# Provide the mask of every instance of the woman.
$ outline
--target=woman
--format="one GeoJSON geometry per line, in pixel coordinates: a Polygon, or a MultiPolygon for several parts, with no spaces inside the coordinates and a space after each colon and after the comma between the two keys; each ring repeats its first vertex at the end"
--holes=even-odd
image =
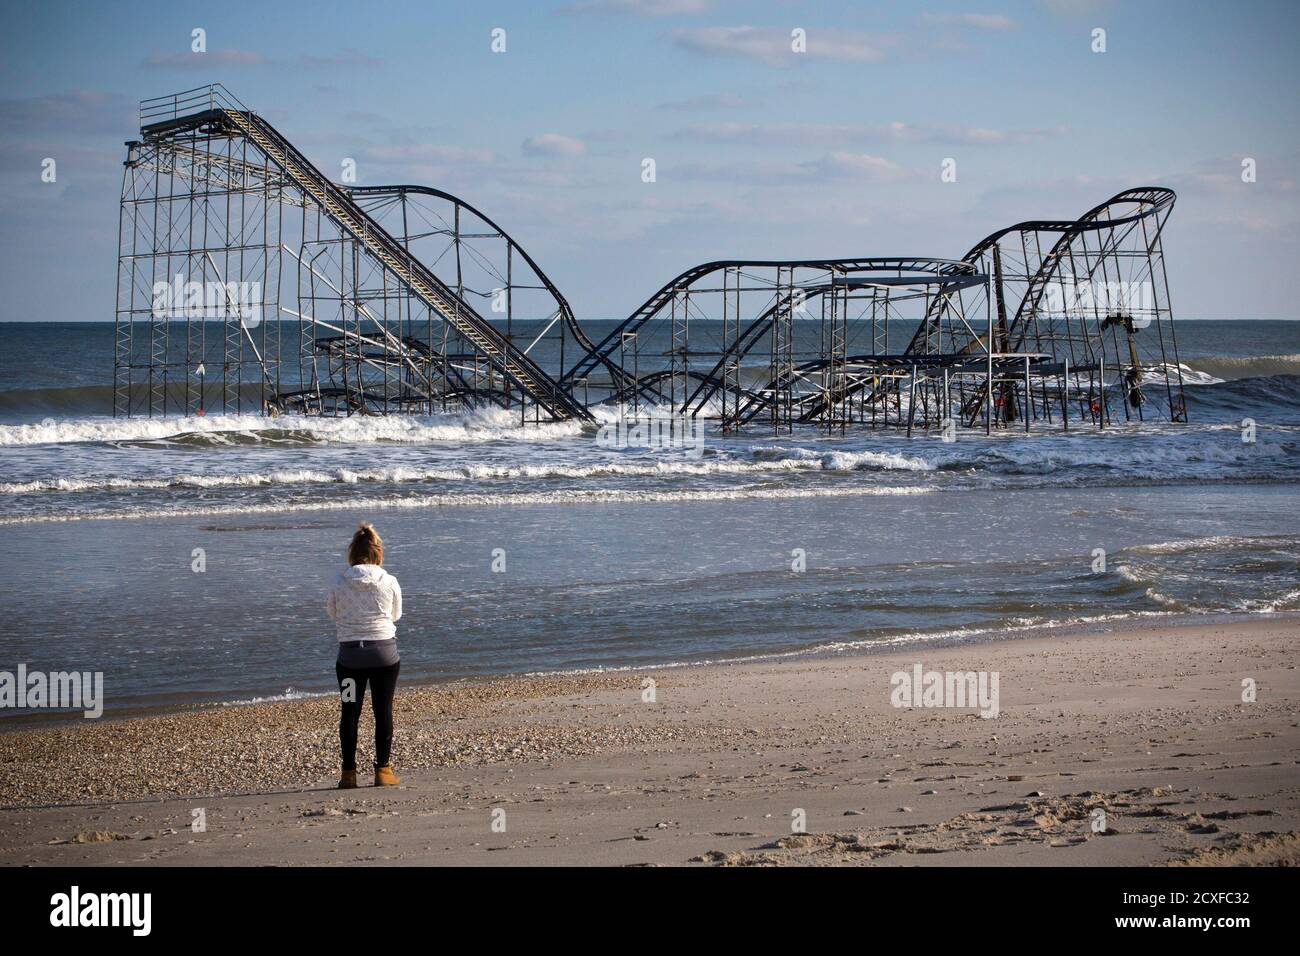
{"type": "Polygon", "coordinates": [[[349,568],[340,574],[327,598],[327,611],[336,625],[339,650],[336,666],[341,698],[340,736],[343,766],[339,789],[348,789],[357,787],[356,758],[358,727],[366,689],[369,685],[375,720],[375,786],[396,786],[401,780],[391,769],[390,756],[393,731],[392,706],[400,664],[396,643],[395,623],[402,615],[402,595],[397,579],[383,570],[383,542],[370,523],[362,523],[353,537],[348,550],[349,568]]]}

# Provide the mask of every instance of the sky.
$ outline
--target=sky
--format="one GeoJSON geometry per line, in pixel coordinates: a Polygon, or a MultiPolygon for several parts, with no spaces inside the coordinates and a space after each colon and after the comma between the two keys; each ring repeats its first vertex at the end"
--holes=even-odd
{"type": "Polygon", "coordinates": [[[424,183],[455,193],[496,220],[537,260],[583,318],[623,318],[673,275],[709,260],[915,255],[959,258],[989,232],[1024,219],[1073,218],[1129,186],[1165,185],[1179,193],[1164,243],[1175,318],[1298,318],[1300,4],[1292,0],[1235,2],[1080,0],[879,3],[712,0],[537,0],[515,3],[374,2],[64,3],[6,3],[0,50],[0,280],[5,290],[0,320],[112,320],[124,142],[138,135],[137,101],[218,81],[268,119],[323,171],[355,159],[358,183],[424,183]],[[193,30],[205,31],[206,52],[192,52],[193,30]],[[43,160],[55,159],[55,182],[42,181],[43,160]],[[956,181],[943,181],[944,160],[955,161],[956,181]],[[655,181],[642,181],[645,159],[654,159],[655,181]],[[807,40],[802,53],[791,49],[796,30],[807,40]],[[504,52],[492,50],[496,30],[504,31],[504,52]],[[1253,160],[1254,182],[1242,181],[1246,160],[1253,160]]]}

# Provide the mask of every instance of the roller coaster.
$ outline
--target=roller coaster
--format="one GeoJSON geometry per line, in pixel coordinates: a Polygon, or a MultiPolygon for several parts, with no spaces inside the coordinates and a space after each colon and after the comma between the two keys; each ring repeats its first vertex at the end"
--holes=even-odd
{"type": "Polygon", "coordinates": [[[1187,420],[1161,237],[1176,196],[1161,186],[1126,190],[1073,220],[1024,221],[993,233],[957,259],[906,256],[795,261],[729,260],[700,264],[674,277],[596,342],[539,264],[491,218],[464,200],[428,185],[359,186],[332,181],[270,124],[218,84],[141,102],[139,138],[128,142],[120,210],[113,414],[429,414],[486,407],[509,409],[522,423],[593,419],[598,406],[617,407],[624,416],[670,416],[714,421],[722,430],[893,427],[908,430],[1087,424],[1101,429],[1118,420],[1187,420]]]}

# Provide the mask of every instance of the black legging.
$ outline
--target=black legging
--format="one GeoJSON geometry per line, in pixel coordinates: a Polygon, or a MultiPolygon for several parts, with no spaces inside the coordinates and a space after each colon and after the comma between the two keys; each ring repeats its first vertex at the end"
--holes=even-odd
{"type": "Polygon", "coordinates": [[[339,681],[341,706],[340,735],[344,770],[355,770],[358,729],[366,688],[369,683],[375,719],[375,767],[389,764],[393,732],[393,700],[401,661],[388,666],[369,668],[349,668],[336,663],[336,673],[339,681]],[[343,698],[343,682],[348,679],[355,681],[354,700],[348,701],[343,698]]]}

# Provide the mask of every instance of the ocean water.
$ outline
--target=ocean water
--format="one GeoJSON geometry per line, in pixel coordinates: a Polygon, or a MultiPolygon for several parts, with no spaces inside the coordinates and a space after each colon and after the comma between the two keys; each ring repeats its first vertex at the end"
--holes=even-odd
{"type": "Polygon", "coordinates": [[[373,520],[387,542],[388,566],[402,582],[408,612],[399,626],[404,680],[445,680],[517,672],[657,666],[788,653],[830,653],[873,645],[977,639],[997,633],[1203,614],[1273,614],[1300,611],[1300,322],[1180,322],[1179,343],[1188,381],[1189,425],[1140,424],[960,435],[949,445],[933,435],[862,431],[832,438],[811,429],[777,437],[759,425],[738,436],[706,432],[703,456],[599,447],[594,426],[569,423],[522,427],[506,412],[419,417],[309,419],[250,416],[114,420],[108,414],[113,329],[104,324],[0,324],[0,669],[103,670],[108,711],[328,692],[332,681],[333,636],[322,599],[357,520],[373,520]],[[1241,441],[1245,417],[1256,422],[1256,441],[1241,441]],[[1097,548],[1106,551],[1106,572],[1092,570],[1097,548]],[[207,569],[193,571],[195,549],[202,549],[207,569]]]}

